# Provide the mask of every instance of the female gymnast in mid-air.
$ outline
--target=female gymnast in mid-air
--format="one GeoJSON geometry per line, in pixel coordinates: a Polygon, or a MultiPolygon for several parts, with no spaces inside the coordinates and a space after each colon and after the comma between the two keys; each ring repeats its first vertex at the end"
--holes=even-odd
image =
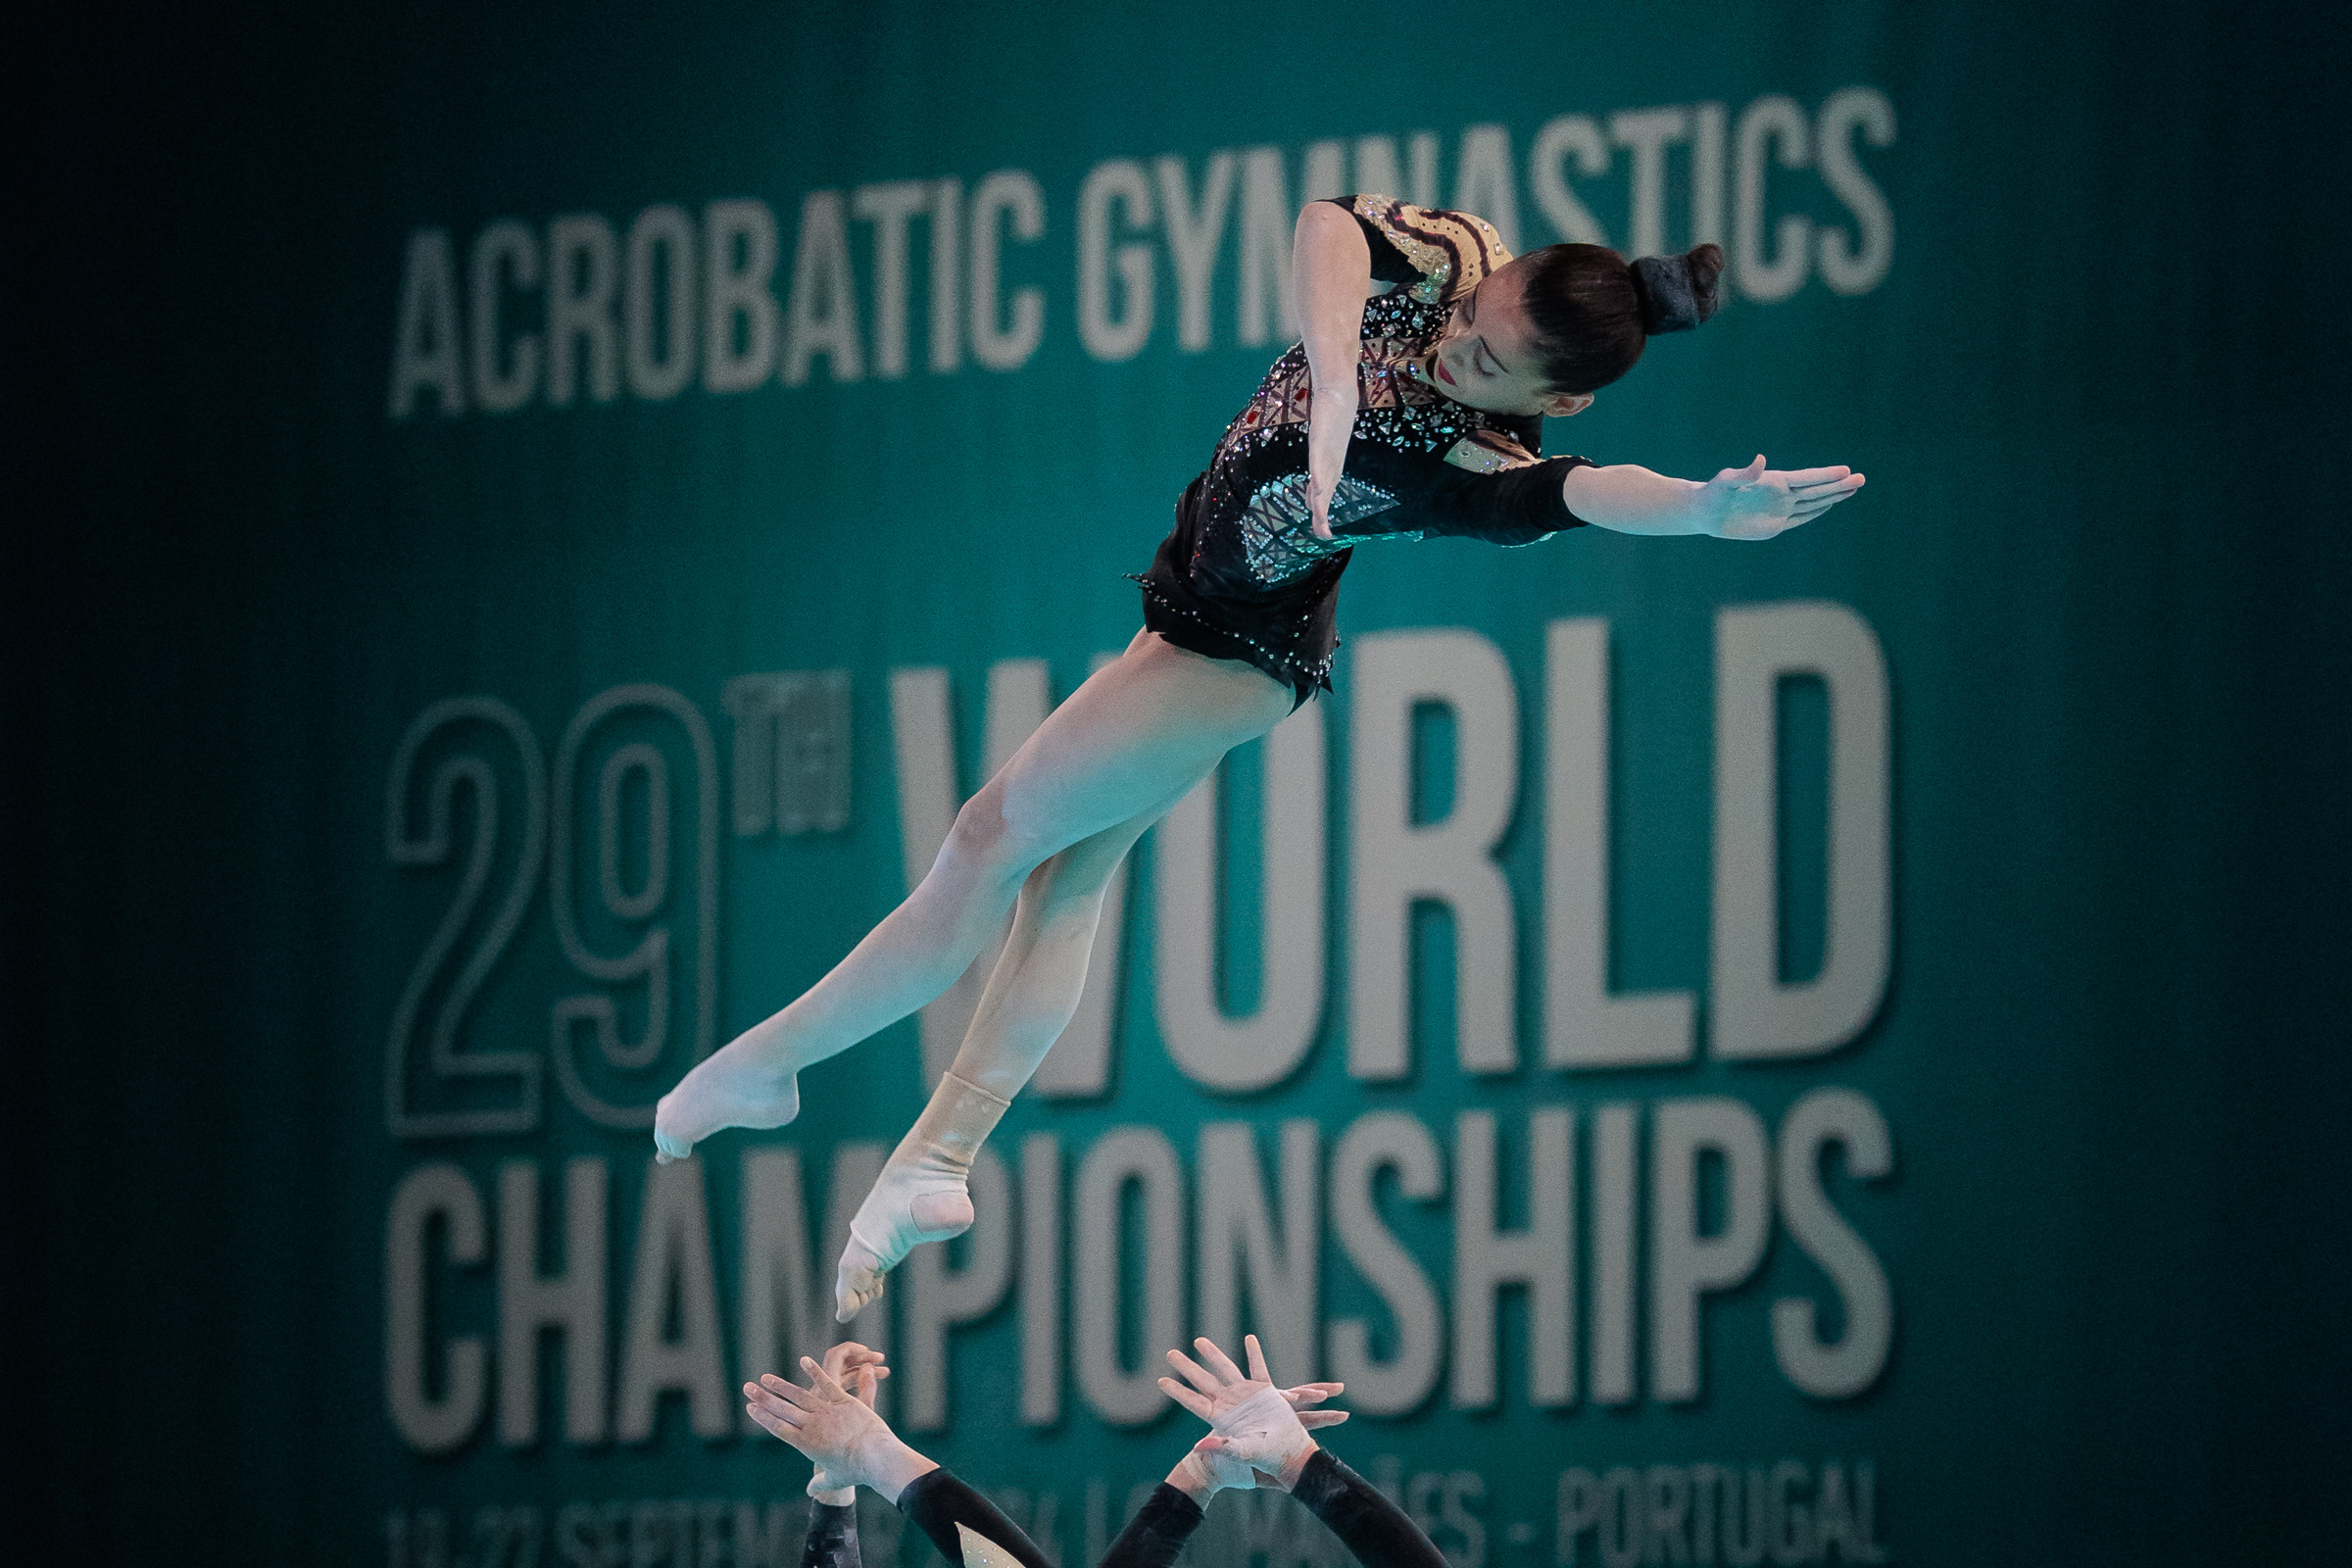
{"type": "Polygon", "coordinates": [[[959,1235],[973,1220],[964,1180],[975,1152],[1076,1010],[1104,890],[1129,848],[1234,748],[1264,734],[1330,680],[1337,584],[1358,539],[1450,534],[1520,546],[1584,523],[1636,534],[1769,539],[1854,495],[1864,478],[1842,466],[1772,471],[1762,457],[1702,483],[1569,456],[1541,461],[1542,418],[1576,415],[1638,361],[1648,335],[1692,328],[1712,315],[1723,258],[1716,245],[1630,264],[1601,246],[1560,243],[1513,260],[1485,220],[1371,196],[1309,204],[1298,220],[1292,266],[1303,340],[1279,358],[1177,504],[1175,525],[1142,578],[1145,625],[1120,657],[1086,680],[961,809],[933,866],[916,889],[810,990],[697,1065],[657,1106],[657,1155],[674,1160],[722,1128],[778,1128],[798,1115],[797,1072],[861,1041],[945,992],[1012,915],[1010,931],[954,1064],[858,1210],[837,1272],[837,1315],[848,1322],[914,1245],[959,1235]]]}

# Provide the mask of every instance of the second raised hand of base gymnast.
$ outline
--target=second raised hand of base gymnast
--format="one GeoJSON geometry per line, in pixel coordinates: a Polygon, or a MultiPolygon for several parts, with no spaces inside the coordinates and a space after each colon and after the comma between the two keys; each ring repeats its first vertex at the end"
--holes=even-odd
{"type": "MultiPolygon", "coordinates": [[[[1217,1491],[1268,1487],[1290,1492],[1341,1539],[1364,1568],[1445,1568],[1445,1558],[1400,1508],[1315,1443],[1308,1430],[1345,1421],[1346,1412],[1313,1408],[1343,1390],[1337,1383],[1275,1388],[1255,1336],[1246,1338],[1247,1374],[1205,1338],[1193,1342],[1199,1360],[1170,1349],[1167,1360],[1182,1377],[1161,1377],[1161,1388],[1212,1428],[1174,1467],[1113,1542],[1099,1568],[1171,1568],[1217,1491]]],[[[802,1358],[806,1387],[771,1374],[743,1387],[750,1416],[813,1461],[812,1509],[802,1568],[859,1568],[854,1490],[862,1485],[897,1505],[956,1568],[1050,1568],[1040,1547],[976,1490],[902,1441],[873,1408],[874,1379],[883,1372],[879,1353],[852,1344],[833,1348],[822,1362],[802,1358]]]]}
{"type": "Polygon", "coordinates": [[[1627,533],[1766,540],[1856,494],[1864,478],[1841,466],[1775,471],[1762,457],[1699,482],[1570,456],[1541,460],[1543,418],[1575,415],[1636,363],[1648,336],[1693,328],[1713,314],[1723,256],[1716,246],[1630,263],[1597,245],[1556,244],[1514,261],[1483,219],[1364,196],[1311,204],[1298,219],[1293,263],[1303,339],[1278,359],[1177,504],[1175,525],[1141,577],[1144,625],[1122,656],[1085,681],[960,810],[934,864],[912,893],[808,991],[695,1067],[657,1106],[657,1153],[675,1159],[720,1129],[781,1127],[800,1113],[797,1074],[906,1016],[946,990],[1011,919],[1010,930],[954,1063],[858,1210],[836,1273],[836,1309],[843,1322],[881,1293],[884,1277],[913,1246],[960,1235],[973,1218],[964,1181],[975,1152],[1075,1012],[1104,891],[1133,843],[1238,746],[1260,736],[1329,683],[1339,581],[1356,542],[1451,534],[1515,547],[1584,523],[1627,533]]]}

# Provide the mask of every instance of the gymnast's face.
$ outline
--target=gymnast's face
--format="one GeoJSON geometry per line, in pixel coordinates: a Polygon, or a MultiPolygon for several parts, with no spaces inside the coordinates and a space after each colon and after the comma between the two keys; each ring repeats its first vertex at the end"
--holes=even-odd
{"type": "Polygon", "coordinates": [[[1544,383],[1534,328],[1521,304],[1523,270],[1515,261],[1486,278],[1459,302],[1433,354],[1428,375],[1444,395],[1465,406],[1495,414],[1568,416],[1591,405],[1592,394],[1557,394],[1544,383]]]}

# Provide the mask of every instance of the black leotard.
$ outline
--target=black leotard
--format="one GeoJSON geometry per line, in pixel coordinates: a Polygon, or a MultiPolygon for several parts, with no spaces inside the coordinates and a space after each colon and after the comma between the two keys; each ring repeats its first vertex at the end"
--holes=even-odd
{"type": "Polygon", "coordinates": [[[1356,416],[1344,470],[1329,511],[1335,540],[1317,540],[1308,529],[1306,436],[1312,390],[1303,344],[1280,357],[1177,504],[1175,526],[1143,575],[1146,625],[1177,645],[1213,657],[1247,661],[1294,688],[1300,703],[1328,682],[1336,646],[1335,593],[1353,541],[1379,536],[1460,535],[1504,545],[1525,545],[1581,522],[1564,505],[1562,479],[1583,458],[1541,459],[1541,417],[1488,414],[1448,400],[1428,377],[1428,361],[1459,299],[1511,257],[1490,224],[1469,215],[1416,208],[1379,195],[1344,199],[1367,236],[1374,278],[1398,285],[1366,303],[1362,318],[1356,416]]]}

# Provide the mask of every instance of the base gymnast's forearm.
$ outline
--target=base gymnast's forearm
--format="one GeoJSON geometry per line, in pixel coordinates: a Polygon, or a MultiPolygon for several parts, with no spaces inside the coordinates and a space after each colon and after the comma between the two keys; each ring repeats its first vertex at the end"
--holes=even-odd
{"type": "Polygon", "coordinates": [[[857,1530],[855,1491],[851,1489],[849,1501],[836,1503],[821,1499],[812,1500],[808,1525],[800,1568],[861,1568],[861,1557],[857,1530]]]}
{"type": "Polygon", "coordinates": [[[1363,1568],[1446,1568],[1446,1558],[1403,1510],[1325,1449],[1311,1454],[1290,1492],[1344,1542],[1363,1568]]]}
{"type": "Polygon", "coordinates": [[[895,1496],[899,1510],[921,1529],[948,1563],[967,1568],[978,1568],[966,1550],[966,1532],[1026,1568],[1051,1568],[1047,1558],[1034,1542],[986,1497],[943,1467],[934,1467],[915,1479],[895,1496]]]}
{"type": "Polygon", "coordinates": [[[1202,1522],[1206,1494],[1183,1490],[1174,1477],[1155,1488],[1143,1506],[1120,1533],[1102,1558],[1099,1568],[1172,1568],[1187,1542],[1202,1522]]]}

